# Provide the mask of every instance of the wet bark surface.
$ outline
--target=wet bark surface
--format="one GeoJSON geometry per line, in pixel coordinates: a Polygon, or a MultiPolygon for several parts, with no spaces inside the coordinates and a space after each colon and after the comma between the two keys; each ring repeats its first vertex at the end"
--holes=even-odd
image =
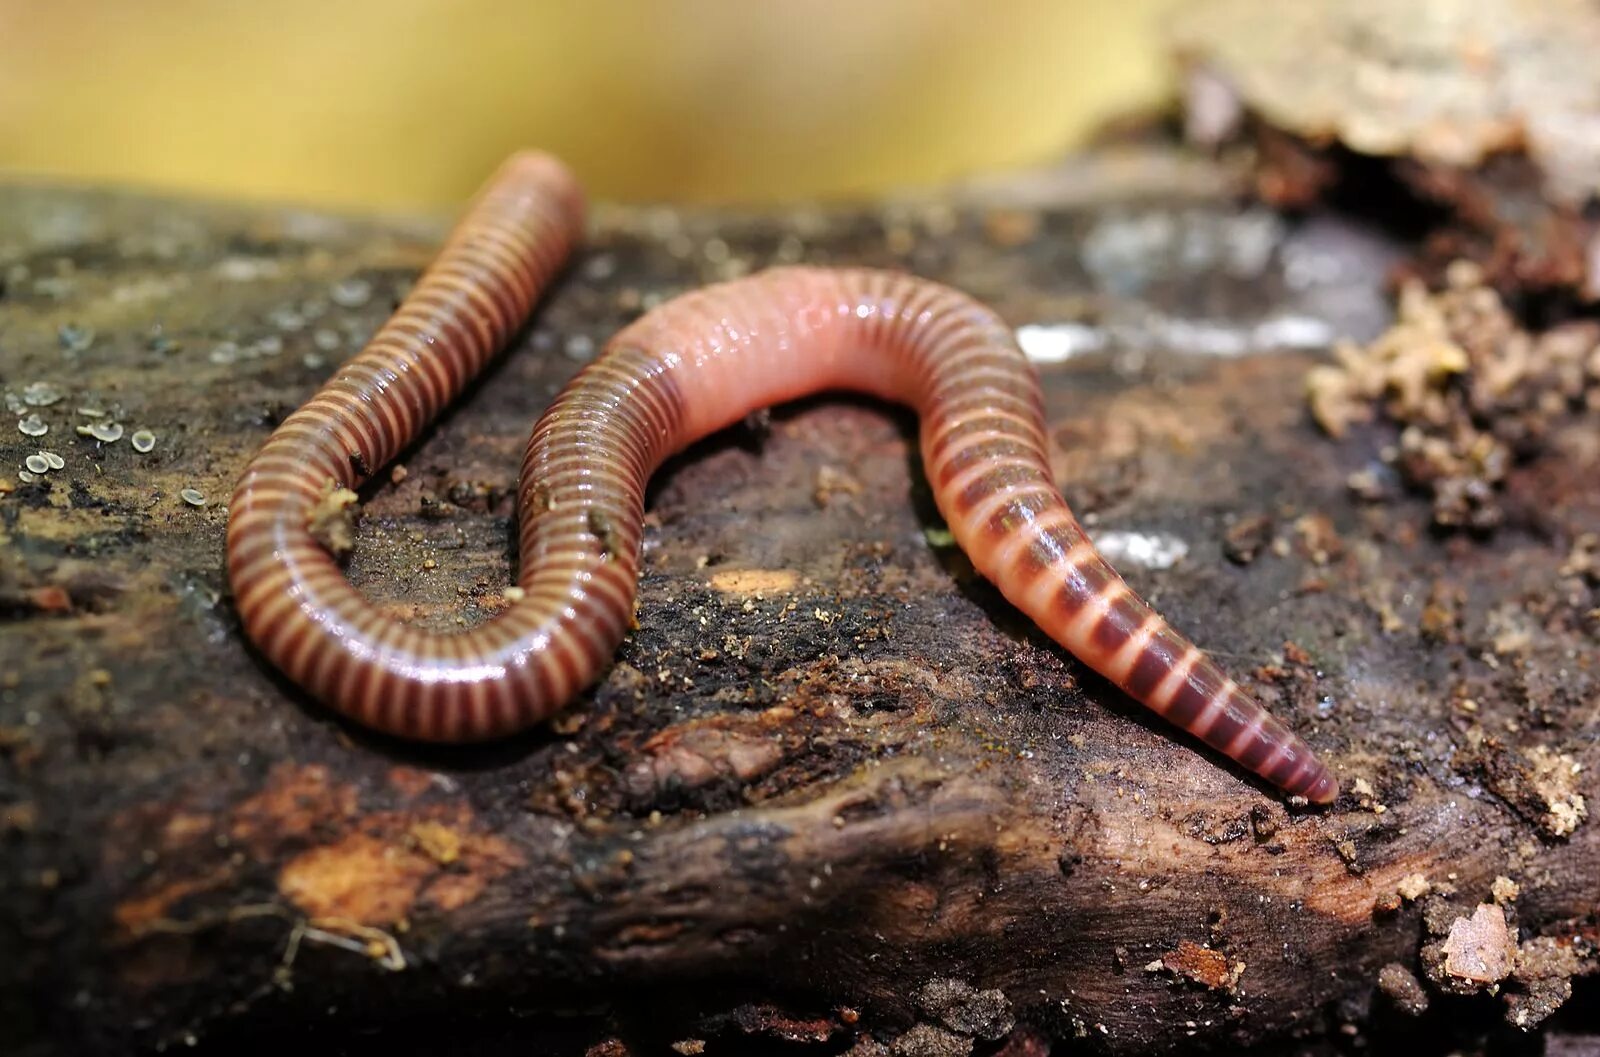
{"type": "Polygon", "coordinates": [[[339,722],[272,673],[242,639],[223,572],[224,504],[235,475],[266,434],[376,328],[436,246],[442,226],[49,188],[0,188],[0,491],[0,1014],[30,1052],[385,1051],[598,1053],[1129,1053],[1241,1045],[1337,1052],[1383,1039],[1525,1051],[1514,1022],[1536,1023],[1576,986],[1559,1044],[1584,1044],[1574,1007],[1593,1002],[1600,829],[1583,814],[1600,762],[1596,659],[1600,573],[1582,557],[1600,518],[1600,431],[1577,414],[1506,481],[1505,521],[1491,537],[1437,534],[1421,496],[1365,502],[1346,486],[1395,436],[1378,423],[1328,441],[1304,410],[1304,375],[1338,335],[1371,338],[1389,320],[1384,275],[1404,250],[1377,227],[1315,212],[1292,222],[1241,200],[1233,174],[1160,148],[1094,155],[1039,179],[888,206],[744,213],[601,208],[584,251],[511,352],[368,493],[350,577],[385,609],[443,632],[494,614],[515,568],[513,506],[519,452],[540,409],[612,332],[654,303],[705,282],[783,261],[898,266],[965,288],[1015,323],[1041,364],[1059,484],[1128,580],[1332,760],[1346,793],[1330,810],[1298,808],[1133,705],[1045,639],[976,576],[937,519],[905,412],[848,398],[806,401],[699,445],[653,482],[637,628],[603,681],[546,729],[496,746],[442,751],[382,740],[339,722]],[[35,475],[25,460],[43,451],[64,464],[35,475]]]}

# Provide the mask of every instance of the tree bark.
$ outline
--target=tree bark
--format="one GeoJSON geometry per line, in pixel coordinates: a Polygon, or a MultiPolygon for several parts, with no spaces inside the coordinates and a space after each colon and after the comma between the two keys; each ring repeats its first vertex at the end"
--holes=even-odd
{"type": "Polygon", "coordinates": [[[1423,1031],[1398,1012],[1431,998],[1439,1031],[1488,1033],[1486,1015],[1536,1022],[1594,962],[1600,830],[1577,806],[1597,773],[1596,574],[1574,564],[1584,534],[1600,532],[1600,433],[1576,415],[1543,457],[1512,474],[1507,527],[1487,538],[1432,535],[1424,500],[1363,504],[1345,485],[1394,438],[1376,425],[1335,444],[1313,430],[1302,404],[1303,374],[1337,335],[1372,336],[1387,319],[1383,274],[1403,247],[1331,214],[1292,223],[1238,203],[1233,175],[1162,147],[1084,157],[1043,178],[858,209],[743,212],[600,208],[589,245],[511,352],[368,494],[351,579],[393,612],[445,631],[492,616],[515,565],[512,497],[521,447],[541,407],[611,333],[660,298],[740,271],[796,260],[904,267],[971,291],[1027,332],[1041,365],[1060,483],[1128,580],[1333,760],[1347,793],[1330,811],[1297,807],[1135,707],[1036,632],[977,576],[940,530],[905,413],[856,400],[811,400],[699,446],[657,476],[636,630],[601,684],[546,729],[501,745],[448,751],[391,743],[340,723],[267,668],[242,639],[223,574],[224,505],[235,475],[268,432],[375,329],[436,246],[442,226],[40,187],[0,188],[0,378],[19,419],[38,414],[46,435],[0,429],[0,961],[0,1012],[30,1053],[106,1053],[181,1045],[259,1052],[306,1040],[357,1054],[425,1041],[435,1052],[749,1052],[1046,1053],[1052,1038],[1114,1054],[1423,1031]],[[1513,975],[1475,983],[1462,959],[1512,953],[1463,930],[1484,903],[1512,925],[1513,975]],[[43,448],[66,465],[24,482],[23,459],[43,448]],[[108,443],[74,430],[115,421],[124,436],[108,443]]]}

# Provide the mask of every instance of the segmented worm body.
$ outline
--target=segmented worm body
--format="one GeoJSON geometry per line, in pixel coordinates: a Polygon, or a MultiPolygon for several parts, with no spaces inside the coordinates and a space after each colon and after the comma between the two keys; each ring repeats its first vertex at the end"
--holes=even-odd
{"type": "Polygon", "coordinates": [[[1140,702],[1288,792],[1326,803],[1337,794],[1336,782],[1307,746],[1146,605],[1096,552],[1053,482],[1039,384],[1008,327],[991,311],[955,290],[894,272],[787,267],[688,293],[625,327],[558,397],[535,426],[522,467],[519,499],[522,597],[493,619],[463,634],[432,634],[383,616],[351,587],[337,562],[311,535],[307,518],[331,482],[351,488],[392,460],[518,328],[581,235],[582,195],[563,166],[543,154],[514,157],[491,181],[389,323],[312,400],[282,423],[244,473],[230,505],[228,568],[245,629],[269,659],[318,698],[366,725],[404,737],[444,741],[485,740],[539,723],[599,676],[629,628],[636,593],[646,481],[665,457],[759,409],[819,391],[851,390],[910,405],[919,413],[921,450],[939,509],[974,566],[1056,641],[1140,702]]]}

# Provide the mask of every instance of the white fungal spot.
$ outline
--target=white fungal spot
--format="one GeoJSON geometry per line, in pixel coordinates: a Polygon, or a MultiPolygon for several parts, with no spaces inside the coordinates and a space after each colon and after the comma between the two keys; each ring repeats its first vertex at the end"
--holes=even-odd
{"type": "Polygon", "coordinates": [[[40,455],[35,454],[29,456],[24,460],[24,464],[30,472],[41,475],[47,472],[50,468],[48,462],[40,455]]]}
{"type": "Polygon", "coordinates": [[[1061,364],[1082,354],[1103,350],[1108,344],[1108,335],[1101,329],[1078,323],[1063,323],[1048,325],[1026,325],[1016,329],[1017,342],[1027,359],[1037,364],[1061,364]]]}
{"type": "Polygon", "coordinates": [[[56,453],[42,450],[38,454],[45,462],[51,470],[59,470],[65,467],[65,460],[56,453]]]}
{"type": "Polygon", "coordinates": [[[1166,533],[1149,533],[1115,530],[1094,533],[1094,543],[1104,557],[1114,565],[1137,566],[1154,570],[1170,569],[1189,553],[1189,544],[1178,536],[1166,533]]]}
{"type": "Polygon", "coordinates": [[[150,452],[154,447],[156,438],[154,433],[145,428],[135,432],[130,439],[130,443],[135,451],[142,454],[150,452]]]}
{"type": "Polygon", "coordinates": [[[105,443],[114,443],[123,436],[124,429],[120,424],[113,422],[96,422],[80,428],[80,432],[84,432],[98,441],[105,443]]]}
{"type": "Polygon", "coordinates": [[[32,437],[42,436],[48,432],[48,427],[37,414],[29,414],[18,422],[18,430],[25,435],[32,437]]]}
{"type": "Polygon", "coordinates": [[[179,495],[185,503],[195,507],[203,507],[207,505],[207,500],[204,494],[191,487],[182,489],[179,495]]]}

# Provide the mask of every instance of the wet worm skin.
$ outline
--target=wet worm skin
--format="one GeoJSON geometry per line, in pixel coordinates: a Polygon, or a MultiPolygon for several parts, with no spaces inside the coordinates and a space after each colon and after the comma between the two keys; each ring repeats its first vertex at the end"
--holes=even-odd
{"type": "Polygon", "coordinates": [[[940,511],[974,566],[1052,638],[1134,698],[1292,795],[1328,803],[1338,794],[1336,780],[1306,745],[1145,604],[1098,554],[1053,483],[1039,383],[1008,327],[991,311],[957,291],[902,274],[870,270],[778,269],[680,296],[627,326],[562,392],[535,426],[522,466],[519,502],[522,598],[489,622],[461,634],[427,633],[383,616],[350,586],[337,562],[312,538],[306,519],[331,481],[352,488],[392,459],[510,337],[574,246],[583,224],[582,196],[569,172],[546,155],[518,154],[493,178],[389,323],[311,401],[284,421],[245,470],[230,507],[227,562],[239,612],[250,637],[294,682],[361,723],[403,737],[443,741],[485,740],[537,724],[598,678],[629,628],[635,598],[647,479],[666,457],[759,409],[819,391],[851,390],[910,405],[919,413],[922,456],[940,511]]]}

